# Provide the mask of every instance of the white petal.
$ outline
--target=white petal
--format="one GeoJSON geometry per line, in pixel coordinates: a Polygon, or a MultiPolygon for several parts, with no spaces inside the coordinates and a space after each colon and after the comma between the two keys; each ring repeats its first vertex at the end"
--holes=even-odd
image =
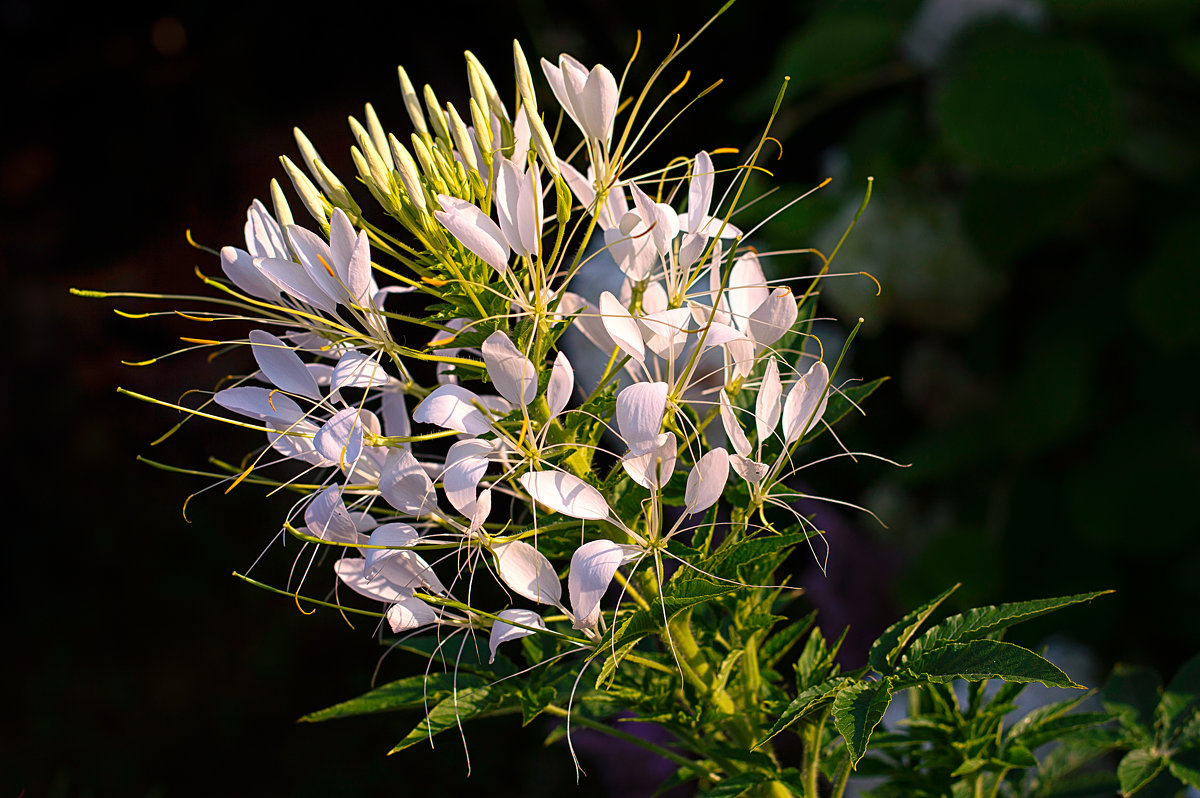
{"type": "Polygon", "coordinates": [[[622,459],[622,465],[627,474],[638,484],[651,490],[660,489],[669,481],[673,473],[677,456],[677,440],[673,433],[667,432],[657,436],[652,445],[643,445],[632,451],[622,459]]]}
{"type": "Polygon", "coordinates": [[[488,419],[476,405],[481,403],[480,397],[470,391],[452,384],[438,386],[413,410],[412,419],[419,423],[433,424],[443,428],[473,435],[481,434],[490,430],[491,425],[488,419]]]}
{"type": "Polygon", "coordinates": [[[432,482],[425,470],[409,451],[404,449],[393,449],[389,452],[379,479],[379,490],[384,499],[395,509],[410,516],[424,516],[436,510],[436,496],[432,482]]]}
{"type": "Polygon", "coordinates": [[[412,597],[401,599],[387,611],[386,617],[393,632],[397,633],[418,628],[422,626],[438,622],[438,613],[430,605],[419,599],[412,597]]]}
{"type": "Polygon", "coordinates": [[[360,543],[364,538],[357,530],[354,522],[344,505],[339,486],[331,486],[313,496],[305,510],[304,517],[309,534],[317,538],[345,543],[360,543]]]}
{"type": "Polygon", "coordinates": [[[248,252],[231,246],[221,248],[220,256],[222,269],[228,278],[243,292],[252,296],[274,302],[279,298],[280,288],[260,271],[255,262],[256,258],[248,252]]]}
{"type": "Polygon", "coordinates": [[[714,168],[710,157],[707,152],[701,151],[696,156],[693,166],[692,177],[689,183],[687,217],[687,232],[697,233],[709,211],[715,180],[714,168]]]}
{"type": "Polygon", "coordinates": [[[680,307],[668,309],[642,316],[638,321],[647,332],[645,345],[659,357],[672,361],[682,353],[693,318],[692,309],[680,307]]]}
{"type": "Polygon", "coordinates": [[[272,421],[289,423],[299,419],[304,415],[298,404],[285,395],[277,391],[259,387],[238,387],[218,391],[213,400],[219,405],[236,413],[265,421],[272,421]]]}
{"type": "Polygon", "coordinates": [[[644,362],[644,347],[641,334],[637,324],[632,317],[611,292],[605,290],[600,296],[599,307],[604,327],[616,345],[638,363],[644,362]]]}
{"type": "Polygon", "coordinates": [[[798,311],[796,300],[789,287],[779,287],[774,290],[751,315],[749,321],[749,331],[756,343],[762,345],[773,344],[786,334],[796,322],[798,311]]]}
{"type": "Polygon", "coordinates": [[[729,469],[729,456],[725,448],[717,447],[702,456],[689,473],[685,489],[685,512],[696,513],[706,510],[720,499],[728,479],[729,469]]]}
{"type": "Polygon", "coordinates": [[[564,351],[559,351],[553,365],[546,392],[546,400],[549,407],[549,419],[554,419],[564,410],[574,390],[574,371],[564,351]]]}
{"type": "Polygon", "coordinates": [[[508,243],[499,226],[473,204],[464,200],[439,194],[438,199],[444,211],[434,211],[435,218],[461,243],[469,250],[500,273],[504,273],[508,269],[509,248],[508,243]]]}
{"type": "Polygon", "coordinates": [[[377,571],[380,564],[403,553],[403,549],[414,545],[419,539],[419,535],[413,527],[402,523],[388,523],[376,527],[371,534],[367,542],[369,546],[385,546],[391,548],[366,548],[362,550],[366,562],[365,567],[365,573],[369,576],[373,576],[377,571]]]}
{"type": "Polygon", "coordinates": [[[719,394],[720,406],[720,413],[724,429],[732,447],[737,454],[744,457],[749,455],[751,451],[751,446],[735,415],[734,410],[724,390],[720,390],[719,394]]]}
{"type": "Polygon", "coordinates": [[[649,383],[636,383],[621,390],[617,395],[615,412],[619,433],[630,449],[635,449],[656,440],[661,428],[665,411],[669,386],[664,382],[651,382],[649,383]]]}
{"type": "Polygon", "coordinates": [[[390,582],[382,576],[377,576],[372,579],[367,579],[364,574],[366,560],[358,557],[343,558],[334,563],[335,572],[341,581],[356,592],[370,598],[389,603],[393,603],[412,597],[412,590],[390,582]]]}
{"type": "Polygon", "coordinates": [[[289,259],[291,256],[283,236],[283,231],[279,224],[261,201],[254,199],[247,213],[246,240],[247,248],[252,256],[289,259]]]}
{"type": "Polygon", "coordinates": [[[311,231],[296,225],[289,225],[285,232],[306,273],[313,283],[336,305],[349,296],[342,278],[334,270],[335,259],[326,241],[311,231]]]}
{"type": "Polygon", "coordinates": [[[827,405],[829,376],[828,370],[823,361],[818,361],[798,380],[788,394],[783,411],[783,422],[785,434],[785,442],[789,444],[801,438],[809,432],[821,418],[827,405]]]}
{"type": "Polygon", "coordinates": [[[488,468],[489,458],[494,448],[492,442],[475,439],[470,439],[457,442],[451,446],[447,454],[442,480],[444,492],[452,505],[461,513],[467,515],[471,513],[477,498],[477,486],[488,468]]]}
{"type": "Polygon", "coordinates": [[[729,463],[733,470],[746,481],[751,484],[756,485],[761,481],[768,471],[768,464],[761,463],[740,455],[735,454],[729,456],[729,463]]]}
{"type": "Polygon", "coordinates": [[[369,411],[362,410],[356,407],[341,409],[322,425],[314,439],[314,447],[326,458],[336,463],[345,470],[359,459],[363,450],[364,428],[378,427],[378,422],[369,411]],[[367,416],[371,417],[372,421],[367,421],[367,416]]]}
{"type": "Polygon", "coordinates": [[[595,540],[582,545],[573,553],[568,578],[568,589],[572,611],[575,616],[574,629],[596,628],[600,615],[600,603],[620,565],[640,555],[640,551],[635,547],[621,545],[608,540],[595,540]]]}
{"type": "Polygon", "coordinates": [[[283,292],[313,307],[335,315],[338,303],[324,291],[310,276],[304,267],[290,260],[266,258],[254,260],[255,267],[283,292]]]}
{"type": "MultiPolygon", "coordinates": [[[[380,413],[383,419],[383,429],[386,435],[393,437],[411,437],[411,425],[409,415],[407,411],[405,395],[401,390],[388,390],[382,392],[380,413]]],[[[406,447],[412,444],[401,444],[406,447]]]]}
{"type": "Polygon", "coordinates": [[[766,285],[765,278],[757,257],[754,253],[749,252],[737,258],[730,275],[727,293],[730,310],[738,327],[744,330],[748,329],[750,316],[769,295],[769,290],[766,285]]]}
{"type": "Polygon", "coordinates": [[[603,520],[609,516],[609,508],[601,493],[578,477],[561,471],[530,471],[520,477],[519,482],[532,498],[554,511],[572,517],[587,520],[603,520]]]}
{"type": "Polygon", "coordinates": [[[387,385],[392,380],[376,359],[352,350],[342,356],[335,367],[331,377],[331,392],[346,388],[371,388],[387,385]]]}
{"type": "Polygon", "coordinates": [[[394,548],[382,549],[365,548],[364,577],[370,579],[381,577],[388,582],[407,589],[425,589],[435,594],[447,592],[428,563],[417,553],[406,548],[419,542],[417,532],[406,524],[393,523],[383,525],[375,530],[368,541],[369,546],[389,546],[394,548]]]}
{"type": "Polygon", "coordinates": [[[553,566],[547,558],[531,545],[522,541],[514,541],[497,546],[493,550],[497,559],[497,569],[500,579],[512,590],[522,596],[538,603],[555,605],[561,602],[561,586],[553,566]]]}
{"type": "MultiPolygon", "coordinates": [[[[489,639],[489,647],[491,655],[489,663],[494,662],[497,648],[502,643],[524,637],[535,633],[529,629],[511,625],[501,620],[493,621],[489,639]]],[[[499,618],[504,619],[527,626],[545,629],[545,624],[541,617],[534,611],[522,609],[506,609],[497,614],[499,618]]]]}
{"type": "Polygon", "coordinates": [[[369,241],[365,230],[356,233],[346,214],[340,208],[334,210],[330,220],[330,248],[333,259],[332,265],[349,296],[359,306],[368,307],[372,302],[372,296],[377,290],[371,272],[369,241]]]}
{"type": "Polygon", "coordinates": [[[586,134],[606,143],[611,139],[618,101],[618,87],[614,76],[604,65],[596,65],[591,71],[581,93],[576,102],[576,106],[582,117],[580,123],[586,134]]]}
{"type": "Polygon", "coordinates": [[[481,349],[484,361],[493,384],[502,396],[510,402],[523,407],[533,401],[537,394],[537,373],[532,362],[516,347],[504,332],[498,330],[490,335],[482,344],[481,349]]]}
{"type": "Polygon", "coordinates": [[[490,515],[492,507],[492,493],[491,489],[485,489],[478,494],[470,513],[470,519],[468,528],[468,532],[474,532],[480,529],[490,515]]]}
{"type": "Polygon", "coordinates": [[[757,395],[755,413],[758,442],[760,449],[769,439],[775,429],[780,417],[782,401],[782,385],[780,380],[777,362],[775,356],[770,356],[767,362],[761,384],[757,395]]]}

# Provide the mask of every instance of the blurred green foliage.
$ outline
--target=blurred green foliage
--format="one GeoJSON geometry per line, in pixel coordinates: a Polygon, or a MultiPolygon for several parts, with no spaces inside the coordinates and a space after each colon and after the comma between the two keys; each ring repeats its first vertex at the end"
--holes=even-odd
{"type": "MultiPolygon", "coordinates": [[[[1065,631],[1099,650],[1102,659],[1132,658],[1170,669],[1200,646],[1200,627],[1163,609],[1200,607],[1200,523],[1188,503],[1200,479],[1200,426],[1192,387],[1200,339],[1200,209],[1191,182],[1200,163],[1200,62],[1196,23],[1200,6],[1182,0],[953,3],[845,0],[815,3],[784,41],[769,79],[743,103],[745,112],[777,85],[777,72],[794,75],[779,132],[785,154],[816,145],[821,173],[836,178],[831,187],[773,219],[761,230],[768,248],[833,247],[859,201],[868,175],[876,178],[873,202],[838,256],[834,271],[869,271],[884,287],[854,275],[826,282],[824,299],[843,321],[865,316],[868,339],[855,345],[852,367],[861,375],[893,374],[898,413],[870,411],[854,438],[913,466],[881,475],[864,499],[890,523],[876,543],[904,552],[898,576],[900,602],[910,604],[949,577],[964,581],[963,601],[1101,587],[1117,588],[1113,603],[1065,631]]],[[[765,200],[774,207],[809,187],[796,183],[765,200]]]]}

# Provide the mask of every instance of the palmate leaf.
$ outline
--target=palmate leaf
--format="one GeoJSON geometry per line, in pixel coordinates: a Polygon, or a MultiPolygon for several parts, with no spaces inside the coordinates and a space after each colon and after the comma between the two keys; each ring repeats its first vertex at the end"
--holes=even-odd
{"type": "Polygon", "coordinates": [[[497,684],[484,685],[458,691],[441,700],[415,728],[390,750],[389,754],[398,752],[430,738],[448,729],[455,728],[462,722],[470,719],[517,711],[521,709],[521,698],[519,686],[510,681],[497,684]]]}
{"type": "Polygon", "coordinates": [[[1195,788],[1200,788],[1200,750],[1193,749],[1172,754],[1168,766],[1171,774],[1184,783],[1195,788]]]}
{"type": "Polygon", "coordinates": [[[1082,688],[1058,668],[1040,655],[1011,643],[986,639],[960,643],[950,643],[926,652],[908,662],[908,668],[919,676],[938,683],[947,683],[959,678],[971,681],[996,678],[1011,682],[1039,682],[1051,687],[1082,688]]]}
{"type": "Polygon", "coordinates": [[[382,686],[355,698],[306,715],[300,718],[300,722],[318,722],[359,715],[418,708],[436,704],[454,690],[456,685],[460,690],[477,687],[483,683],[481,678],[468,674],[456,674],[445,672],[435,672],[428,675],[411,676],[382,686]]]}
{"type": "Polygon", "coordinates": [[[1163,693],[1158,708],[1158,712],[1166,727],[1173,732],[1180,730],[1191,718],[1194,713],[1200,706],[1200,653],[1187,660],[1176,673],[1163,693]]]}
{"type": "Polygon", "coordinates": [[[871,645],[868,656],[869,663],[877,672],[886,673],[891,671],[896,661],[918,630],[941,603],[960,587],[962,583],[957,583],[938,596],[905,616],[899,621],[887,628],[879,638],[871,645]]]}
{"type": "Polygon", "coordinates": [[[1166,763],[1164,759],[1149,749],[1140,748],[1128,752],[1119,763],[1117,773],[1122,795],[1127,796],[1133,795],[1153,781],[1165,767],[1166,763]]]}
{"type": "Polygon", "coordinates": [[[822,703],[832,699],[837,693],[839,689],[849,681],[851,677],[845,676],[837,676],[801,692],[788,706],[768,731],[764,737],[755,743],[754,748],[758,748],[776,736],[794,723],[800,721],[822,703]]]}
{"type": "Polygon", "coordinates": [[[908,655],[910,659],[945,643],[975,640],[986,637],[1014,625],[1071,605],[1087,602],[1113,591],[1097,591],[1068,596],[990,606],[974,609],[948,618],[927,630],[913,643],[908,655]]]}
{"type": "Polygon", "coordinates": [[[845,739],[850,758],[851,768],[855,767],[865,753],[872,733],[882,719],[891,699],[891,681],[886,679],[878,682],[855,681],[838,691],[833,704],[833,715],[835,728],[845,739]]]}

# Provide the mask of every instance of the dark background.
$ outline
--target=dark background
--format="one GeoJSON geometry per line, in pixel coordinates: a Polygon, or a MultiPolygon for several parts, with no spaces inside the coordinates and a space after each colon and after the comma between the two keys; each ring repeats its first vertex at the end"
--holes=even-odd
{"type": "MultiPolygon", "coordinates": [[[[4,87],[0,156],[0,261],[15,358],[3,397],[9,447],[0,796],[352,795],[430,789],[533,795],[563,794],[574,780],[565,748],[539,748],[547,726],[504,719],[468,727],[473,777],[454,738],[390,758],[382,756],[417,718],[400,716],[313,726],[293,723],[298,716],[365,690],[380,652],[367,629],[352,630],[333,612],[302,616],[291,603],[233,580],[267,545],[285,505],[245,486],[226,496],[208,492],[179,508],[205,481],[139,466],[137,454],[189,468],[258,444],[193,424],[157,448],[149,444],[176,421],[171,411],[115,395],[116,385],[170,400],[216,381],[230,366],[184,355],[144,368],[120,366],[174,350],[178,336],[208,333],[178,318],[122,319],[111,312],[165,310],[173,305],[71,298],[68,287],[173,293],[201,292],[192,268],[217,273],[217,260],[185,243],[185,228],[206,245],[238,244],[248,201],[265,195],[298,124],[349,183],[347,118],[369,100],[401,139],[409,131],[394,74],[397,63],[460,107],[466,92],[462,49],[473,49],[508,95],[512,38],[519,37],[531,59],[566,52],[619,70],[640,27],[643,49],[630,83],[638,86],[678,33],[689,37],[717,4],[551,3],[329,5],[309,12],[279,4],[135,3],[91,7],[1,0],[4,87]]],[[[1016,639],[1034,646],[1051,639],[1090,652],[1098,679],[1118,660],[1147,663],[1168,674],[1200,647],[1197,497],[1200,435],[1193,389],[1200,335],[1196,172],[1200,162],[1200,36],[1195,3],[1186,0],[929,3],[895,0],[771,4],[741,0],[680,59],[664,86],[692,68],[690,91],[726,79],[665,135],[658,157],[753,144],[784,74],[793,77],[776,130],[783,156],[768,164],[781,190],[746,213],[747,221],[831,176],[834,184],[762,228],[759,248],[833,247],[872,174],[876,196],[837,262],[846,271],[870,270],[885,286],[880,298],[862,277],[830,282],[825,309],[843,320],[868,319],[847,366],[855,375],[893,377],[842,434],[848,444],[913,464],[904,470],[869,463],[812,474],[813,491],[867,503],[887,521],[885,530],[861,515],[830,515],[830,575],[797,562],[829,629],[852,623],[851,655],[891,620],[956,580],[964,582],[956,607],[1113,587],[1117,594],[1028,628],[1016,639]],[[995,10],[960,26],[964,8],[995,10]]],[[[585,757],[584,794],[638,794],[611,779],[636,765],[585,757]]],[[[777,273],[811,270],[812,261],[777,258],[777,273]]],[[[386,679],[414,668],[398,657],[383,664],[386,679]]],[[[285,579],[286,556],[259,573],[285,579]]]]}

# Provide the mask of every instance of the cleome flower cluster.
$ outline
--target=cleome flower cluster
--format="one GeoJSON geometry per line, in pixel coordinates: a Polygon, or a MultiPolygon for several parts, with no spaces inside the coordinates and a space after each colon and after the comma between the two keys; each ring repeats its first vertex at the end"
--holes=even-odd
{"type": "Polygon", "coordinates": [[[370,104],[363,122],[350,118],[357,183],[353,189],[329,169],[309,140],[297,129],[300,161],[281,160],[308,223],[298,222],[279,182],[247,211],[244,245],[220,249],[221,276],[203,278],[217,293],[218,310],[191,313],[206,320],[252,321],[253,330],[235,341],[193,340],[200,346],[248,345],[257,369],[223,384],[196,413],[260,431],[267,442],[222,480],[230,489],[245,480],[285,486],[301,494],[282,527],[303,545],[289,593],[331,591],[339,607],[350,591],[376,602],[373,610],[396,635],[427,629],[487,634],[492,659],[504,643],[540,633],[585,656],[611,642],[610,630],[632,609],[649,608],[673,569],[688,568],[719,582],[690,556],[733,536],[775,535],[778,513],[806,537],[820,533],[794,505],[801,448],[855,403],[831,380],[836,369],[810,332],[819,274],[801,278],[795,265],[773,268],[793,278],[771,281],[733,213],[762,145],[740,163],[729,150],[704,151],[651,168],[642,164],[664,102],[651,109],[653,79],[635,96],[602,64],[589,68],[567,54],[539,66],[554,102],[540,107],[534,73],[515,44],[516,95],[510,109],[477,59],[467,52],[468,108],[441,103],[429,86],[419,93],[402,67],[398,77],[413,130],[402,138],[386,131],[370,104]],[[621,288],[593,295],[576,284],[581,271],[619,270],[621,288]]]}

